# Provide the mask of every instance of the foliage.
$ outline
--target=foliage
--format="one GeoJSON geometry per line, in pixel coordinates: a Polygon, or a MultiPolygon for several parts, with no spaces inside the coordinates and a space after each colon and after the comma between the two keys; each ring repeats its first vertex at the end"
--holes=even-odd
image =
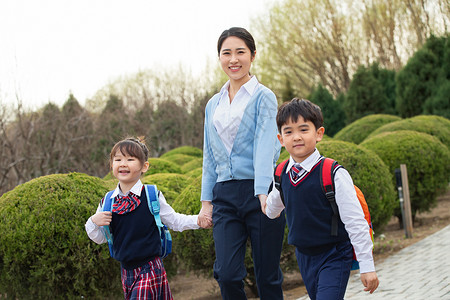
{"type": "Polygon", "coordinates": [[[360,66],[354,75],[344,102],[345,103],[344,107],[347,114],[348,121],[352,122],[364,116],[374,114],[395,114],[395,71],[386,70],[380,68],[378,62],[368,67],[360,66]]]}
{"type": "Polygon", "coordinates": [[[275,2],[267,13],[258,17],[251,29],[257,41],[261,41],[255,66],[258,76],[262,82],[270,82],[270,86],[281,100],[286,101],[285,94],[300,97],[309,94],[313,87],[321,83],[335,96],[348,90],[351,79],[358,66],[378,61],[382,68],[399,70],[411,55],[424,44],[426,37],[433,33],[440,35],[445,33],[450,23],[448,15],[448,3],[442,0],[426,0],[421,2],[390,0],[357,1],[345,0],[288,0],[275,2]],[[432,10],[427,7],[437,8],[432,10]]]}
{"type": "Polygon", "coordinates": [[[337,133],[334,137],[335,139],[350,142],[357,144],[361,143],[371,133],[378,128],[386,124],[400,120],[402,119],[397,116],[381,114],[376,114],[370,115],[357,120],[350,124],[345,127],[337,133]]]}
{"type": "MultiPolygon", "coordinates": [[[[405,164],[407,168],[411,205],[411,209],[413,217],[419,212],[427,211],[435,205],[437,196],[445,190],[448,185],[450,170],[450,150],[435,137],[424,133],[414,131],[402,130],[398,131],[381,133],[365,140],[360,145],[375,152],[383,161],[388,167],[391,174],[394,174],[395,169],[400,168],[400,164],[405,164]]],[[[395,214],[401,219],[400,208],[397,208],[395,214]]],[[[395,180],[392,176],[392,183],[395,184],[395,180]]]]}
{"type": "Polygon", "coordinates": [[[145,176],[158,173],[181,173],[181,171],[180,167],[176,164],[170,161],[160,158],[149,158],[149,161],[148,159],[150,165],[148,171],[143,175],[145,176]]]}
{"type": "Polygon", "coordinates": [[[421,114],[424,112],[434,113],[440,115],[448,115],[448,95],[442,94],[441,85],[447,85],[447,80],[449,80],[447,65],[445,61],[450,54],[450,48],[448,40],[448,36],[437,37],[431,36],[420,50],[417,51],[408,61],[404,68],[398,72],[396,79],[397,89],[397,109],[402,117],[410,117],[421,114]],[[447,104],[443,107],[433,105],[437,104],[446,103],[447,100],[447,104]]]}
{"type": "Polygon", "coordinates": [[[203,160],[203,158],[199,157],[200,158],[196,158],[188,162],[181,166],[181,169],[182,173],[188,173],[193,170],[200,168],[202,168],[203,160]]]}
{"type": "Polygon", "coordinates": [[[347,170],[352,177],[354,184],[360,188],[363,193],[368,204],[374,229],[377,233],[382,232],[384,227],[388,222],[393,214],[396,202],[395,186],[392,181],[393,175],[388,168],[378,156],[373,152],[355,144],[341,141],[326,141],[318,144],[317,147],[322,156],[333,158],[347,170]]]}
{"type": "Polygon", "coordinates": [[[384,132],[391,132],[401,130],[409,130],[426,133],[436,137],[445,145],[450,149],[450,120],[443,117],[437,116],[425,115],[421,115],[410,118],[401,120],[387,124],[378,128],[372,132],[369,136],[369,138],[384,132]]]}
{"type": "Polygon", "coordinates": [[[108,189],[101,179],[77,173],[40,177],[18,186],[0,198],[0,277],[0,290],[13,299],[45,299],[96,298],[119,296],[121,292],[119,265],[110,258],[108,248],[104,245],[97,245],[88,238],[84,229],[85,222],[95,211],[100,200],[108,189]]]}
{"type": "Polygon", "coordinates": [[[312,92],[309,96],[309,100],[318,105],[321,109],[323,114],[325,130],[329,136],[333,136],[341,129],[345,126],[346,118],[345,113],[341,105],[338,101],[334,100],[332,95],[328,92],[329,91],[320,84],[312,92]]]}
{"type": "Polygon", "coordinates": [[[167,159],[171,156],[177,154],[181,154],[188,155],[196,157],[202,157],[203,153],[204,152],[200,149],[196,147],[188,146],[182,146],[173,149],[161,155],[160,158],[167,159]]]}
{"type": "Polygon", "coordinates": [[[164,157],[163,159],[170,161],[180,166],[181,167],[186,164],[193,160],[198,159],[194,156],[179,153],[178,154],[174,154],[169,156],[164,157]]]}
{"type": "Polygon", "coordinates": [[[170,173],[159,173],[146,176],[142,180],[144,184],[153,184],[157,186],[158,190],[162,191],[168,203],[172,204],[179,194],[183,191],[185,187],[189,185],[188,177],[182,174],[170,173]]]}
{"type": "MultiPolygon", "coordinates": [[[[186,176],[191,177],[197,177],[202,175],[202,167],[198,167],[198,168],[193,169],[185,173],[186,176]]],[[[185,166],[189,164],[191,163],[186,164],[185,166]]],[[[192,163],[194,162],[193,160],[192,163]]]]}

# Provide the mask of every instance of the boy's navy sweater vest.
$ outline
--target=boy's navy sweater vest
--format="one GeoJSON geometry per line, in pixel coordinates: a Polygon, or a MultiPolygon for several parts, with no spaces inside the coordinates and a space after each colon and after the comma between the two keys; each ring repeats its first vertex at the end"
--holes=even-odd
{"type": "Polygon", "coordinates": [[[321,171],[317,163],[311,171],[299,182],[294,186],[290,179],[289,173],[283,172],[281,181],[288,227],[289,229],[288,242],[296,247],[302,253],[308,255],[316,255],[324,252],[330,249],[335,245],[343,241],[350,240],[341,220],[338,221],[338,236],[331,236],[331,223],[333,212],[331,206],[322,189],[321,182],[321,171]]]}
{"type": "Polygon", "coordinates": [[[141,204],[136,209],[129,213],[121,215],[114,213],[112,215],[111,229],[114,237],[114,249],[115,259],[121,262],[122,267],[126,269],[134,269],[141,266],[155,257],[161,255],[161,243],[158,229],[155,222],[154,218],[149,209],[145,192],[143,191],[140,197],[141,204]]]}

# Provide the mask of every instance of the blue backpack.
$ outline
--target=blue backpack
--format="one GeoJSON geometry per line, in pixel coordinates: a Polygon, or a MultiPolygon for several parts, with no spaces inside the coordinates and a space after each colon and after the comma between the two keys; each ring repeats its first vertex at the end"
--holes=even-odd
{"type": "MultiPolygon", "coordinates": [[[[161,242],[161,258],[165,258],[169,254],[171,253],[172,247],[172,240],[170,232],[166,225],[162,224],[161,219],[159,214],[160,210],[160,207],[158,199],[158,192],[155,185],[145,185],[145,190],[150,211],[154,218],[160,234],[161,242]]],[[[113,240],[113,236],[110,231],[109,226],[102,226],[103,231],[108,243],[109,247],[110,254],[114,259],[113,240]]],[[[103,202],[102,211],[112,211],[113,204],[114,198],[111,197],[114,191],[111,191],[106,194],[103,202]]]]}

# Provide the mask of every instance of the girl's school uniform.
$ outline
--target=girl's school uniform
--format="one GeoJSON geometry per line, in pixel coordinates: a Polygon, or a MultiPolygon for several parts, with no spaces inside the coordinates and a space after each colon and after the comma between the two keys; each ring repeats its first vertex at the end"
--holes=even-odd
{"type": "MultiPolygon", "coordinates": [[[[132,204],[128,204],[128,210],[122,210],[125,205],[113,208],[112,220],[110,228],[114,237],[114,256],[121,264],[121,276],[125,299],[172,299],[165,270],[160,258],[161,252],[161,245],[158,228],[148,206],[143,184],[139,179],[127,195],[123,195],[118,185],[112,195],[120,202],[119,198],[128,196],[132,204]]],[[[162,193],[159,191],[160,216],[163,223],[173,230],[178,231],[189,229],[198,229],[197,221],[198,215],[190,215],[178,214],[167,203],[162,193]]],[[[89,218],[85,226],[88,236],[98,244],[105,243],[106,239],[100,227],[89,218]]],[[[96,212],[101,211],[101,202],[96,212]]]]}

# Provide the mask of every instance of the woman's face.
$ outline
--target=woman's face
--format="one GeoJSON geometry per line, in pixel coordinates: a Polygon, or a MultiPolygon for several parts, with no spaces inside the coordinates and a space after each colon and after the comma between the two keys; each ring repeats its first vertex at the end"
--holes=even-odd
{"type": "Polygon", "coordinates": [[[243,84],[248,81],[250,77],[249,73],[252,61],[254,60],[254,56],[243,40],[239,38],[234,36],[230,36],[224,40],[219,54],[219,58],[222,68],[227,75],[230,79],[230,81],[234,81],[243,84]]]}

